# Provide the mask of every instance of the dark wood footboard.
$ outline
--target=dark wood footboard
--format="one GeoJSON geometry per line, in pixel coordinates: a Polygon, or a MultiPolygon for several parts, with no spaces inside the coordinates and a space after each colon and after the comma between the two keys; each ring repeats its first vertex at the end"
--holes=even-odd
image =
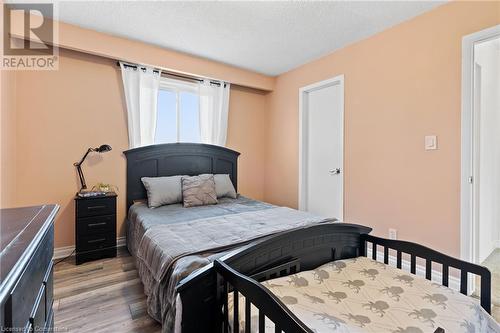
{"type": "MultiPolygon", "coordinates": [[[[361,234],[368,234],[372,228],[358,225],[341,223],[324,223],[313,226],[280,233],[242,247],[221,258],[221,261],[228,265],[233,269],[247,276],[252,276],[254,281],[260,281],[305,270],[312,269],[326,262],[360,256],[361,234]]],[[[182,333],[218,332],[220,312],[220,300],[222,280],[218,279],[214,265],[210,264],[181,281],[176,289],[180,296],[182,303],[182,333]]]]}

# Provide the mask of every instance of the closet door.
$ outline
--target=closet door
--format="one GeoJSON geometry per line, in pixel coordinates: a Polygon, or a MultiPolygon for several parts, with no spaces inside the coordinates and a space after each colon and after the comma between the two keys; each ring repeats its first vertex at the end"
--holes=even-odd
{"type": "Polygon", "coordinates": [[[307,137],[305,141],[305,154],[302,154],[306,161],[303,165],[304,171],[305,198],[303,208],[313,213],[342,220],[343,216],[343,129],[343,81],[332,83],[320,86],[305,92],[305,100],[303,106],[303,115],[302,120],[306,122],[303,132],[307,137]]]}

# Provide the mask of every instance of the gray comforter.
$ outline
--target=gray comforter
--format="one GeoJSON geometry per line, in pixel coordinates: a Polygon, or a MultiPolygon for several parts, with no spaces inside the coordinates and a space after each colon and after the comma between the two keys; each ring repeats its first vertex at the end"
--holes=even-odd
{"type": "Polygon", "coordinates": [[[322,222],[328,220],[311,214],[283,207],[278,207],[242,197],[235,200],[221,200],[220,205],[191,208],[183,208],[179,205],[164,206],[163,210],[147,208],[144,204],[131,206],[129,217],[129,248],[136,258],[138,269],[147,297],[148,313],[163,324],[163,332],[172,332],[175,318],[175,287],[180,280],[199,268],[211,262],[228,250],[265,236],[279,232],[322,222]]]}

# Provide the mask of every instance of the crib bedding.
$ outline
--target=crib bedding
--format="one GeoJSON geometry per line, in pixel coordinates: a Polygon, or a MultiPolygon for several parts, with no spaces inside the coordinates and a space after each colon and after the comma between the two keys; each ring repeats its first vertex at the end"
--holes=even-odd
{"type": "MultiPolygon", "coordinates": [[[[315,332],[331,332],[354,333],[368,332],[385,333],[421,333],[434,332],[436,328],[441,327],[447,332],[458,333],[474,333],[478,332],[491,333],[500,333],[500,326],[480,305],[476,300],[444,286],[365,257],[335,261],[321,266],[314,270],[301,272],[293,275],[265,281],[263,285],[279,298],[296,316],[315,332]]],[[[239,315],[241,328],[245,328],[244,297],[240,296],[239,301],[241,311],[239,315]]],[[[258,310],[253,306],[251,319],[253,331],[258,329],[258,310]]],[[[231,292],[228,296],[229,314],[233,313],[233,296],[231,292]]],[[[266,318],[266,332],[274,332],[274,324],[266,318]]]]}

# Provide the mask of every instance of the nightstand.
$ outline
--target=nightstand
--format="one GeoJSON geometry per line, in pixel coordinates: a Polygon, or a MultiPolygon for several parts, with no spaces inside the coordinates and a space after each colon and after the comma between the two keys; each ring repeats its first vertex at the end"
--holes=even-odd
{"type": "Polygon", "coordinates": [[[116,257],[116,193],[110,192],[105,196],[84,198],[77,196],[75,198],[76,212],[75,225],[76,251],[76,265],[89,261],[102,258],[116,257]]]}

